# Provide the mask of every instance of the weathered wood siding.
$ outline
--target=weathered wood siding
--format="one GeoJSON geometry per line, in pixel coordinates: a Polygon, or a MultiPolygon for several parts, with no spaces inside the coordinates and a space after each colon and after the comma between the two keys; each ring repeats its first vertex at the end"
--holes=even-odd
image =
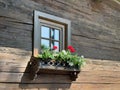
{"type": "Polygon", "coordinates": [[[33,22],[33,10],[43,11],[44,12],[64,18],[68,19],[72,21],[72,45],[76,48],[77,52],[81,55],[81,54],[85,55],[85,57],[93,58],[108,59],[120,60],[120,6],[116,4],[115,6],[114,3],[109,1],[103,0],[105,2],[99,3],[101,2],[91,2],[91,0],[0,0],[0,46],[3,47],[8,47],[17,48],[25,50],[32,51],[32,42],[33,22]]]}
{"type": "Polygon", "coordinates": [[[120,5],[111,0],[104,0],[101,2],[95,2],[95,3],[90,0],[0,0],[0,90],[22,90],[20,89],[27,90],[64,90],[68,89],[73,90],[119,90],[120,86],[120,61],[119,63],[120,57],[120,5]],[[71,20],[72,28],[72,45],[76,48],[78,55],[83,55],[88,58],[105,59],[109,60],[88,60],[87,64],[82,70],[77,80],[72,83],[67,76],[57,75],[45,75],[41,74],[37,80],[33,81],[29,81],[27,77],[29,73],[24,73],[27,64],[32,54],[33,32],[33,10],[43,11],[44,12],[64,18],[71,20]],[[117,61],[109,61],[111,60],[119,60],[117,61]]]}

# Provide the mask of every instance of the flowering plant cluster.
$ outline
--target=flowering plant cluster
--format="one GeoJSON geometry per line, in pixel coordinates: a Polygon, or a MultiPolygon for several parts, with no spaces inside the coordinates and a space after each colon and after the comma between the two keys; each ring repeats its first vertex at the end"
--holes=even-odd
{"type": "Polygon", "coordinates": [[[47,48],[43,49],[42,53],[38,55],[38,58],[42,58],[42,60],[54,60],[55,64],[58,65],[64,66],[67,67],[72,67],[79,68],[83,65],[85,64],[84,56],[79,56],[75,54],[74,55],[75,50],[72,46],[68,46],[67,50],[63,50],[59,52],[57,52],[55,51],[59,48],[57,46],[53,46],[53,50],[51,50],[47,48]]]}

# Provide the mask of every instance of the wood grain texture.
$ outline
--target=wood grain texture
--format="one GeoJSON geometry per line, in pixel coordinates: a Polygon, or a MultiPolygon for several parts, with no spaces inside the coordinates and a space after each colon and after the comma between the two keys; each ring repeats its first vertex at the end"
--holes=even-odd
{"type": "Polygon", "coordinates": [[[9,90],[7,89],[12,90],[119,90],[120,86],[119,84],[79,84],[75,83],[71,84],[13,84],[15,83],[11,84],[8,83],[4,84],[5,83],[2,84],[1,82],[0,86],[1,90],[9,90]]]}
{"type": "MultiPolygon", "coordinates": [[[[30,56],[28,56],[32,54],[27,52],[26,52],[22,50],[16,49],[12,49],[12,51],[11,51],[10,47],[8,50],[3,50],[5,51],[4,53],[0,53],[0,71],[5,72],[17,72],[15,73],[19,72],[23,72],[21,73],[25,72],[26,67],[29,61],[30,61],[30,56]],[[17,54],[13,51],[19,51],[19,55],[17,52],[17,54]],[[23,54],[22,57],[20,56],[21,52],[23,54]],[[14,54],[9,54],[7,53],[11,53],[10,52],[14,54]]],[[[97,59],[93,59],[85,58],[85,59],[87,63],[83,68],[82,66],[82,71],[98,71],[96,70],[105,71],[103,70],[108,71],[120,71],[120,62],[118,61],[103,60],[97,59]]]]}
{"type": "Polygon", "coordinates": [[[4,60],[1,59],[0,62],[1,69],[0,70],[0,89],[3,90],[9,89],[10,90],[14,90],[12,89],[19,90],[40,90],[57,90],[65,90],[63,89],[68,90],[119,90],[120,84],[120,62],[118,61],[99,60],[87,59],[87,64],[86,66],[82,68],[82,70],[79,75],[77,80],[73,82],[70,80],[69,76],[65,75],[61,75],[43,74],[39,75],[35,80],[31,81],[29,78],[29,73],[23,73],[26,68],[27,63],[29,60],[29,58],[25,56],[24,61],[20,62],[22,61],[18,58],[19,56],[19,55],[12,54],[10,55],[5,54],[9,57],[3,57],[4,55],[2,56],[4,60]],[[11,60],[9,59],[12,55],[15,56],[13,60],[11,57],[11,60]],[[7,64],[7,68],[6,66],[7,64]]]}
{"type": "Polygon", "coordinates": [[[0,90],[119,90],[120,88],[120,31],[120,5],[116,4],[113,0],[102,0],[102,2],[96,3],[92,2],[92,0],[0,0],[0,90]],[[79,55],[83,55],[86,57],[87,65],[84,67],[82,69],[77,80],[72,82],[67,75],[53,75],[43,74],[39,75],[37,79],[33,81],[29,81],[29,73],[25,72],[27,64],[30,59],[32,55],[33,41],[33,13],[34,9],[40,11],[63,18],[71,20],[72,41],[72,45],[76,50],[79,55]],[[90,58],[96,58],[94,59],[88,59],[90,58]]]}
{"type": "Polygon", "coordinates": [[[25,0],[27,1],[21,0],[18,1],[14,0],[8,0],[10,1],[5,0],[1,0],[0,3],[0,31],[0,46],[4,47],[8,47],[17,48],[29,51],[32,51],[33,35],[33,10],[36,10],[45,12],[53,15],[71,20],[72,24],[72,45],[77,49],[77,53],[82,54],[89,58],[109,59],[113,60],[120,60],[120,31],[119,27],[120,21],[119,13],[120,15],[119,9],[119,5],[117,5],[113,3],[113,5],[111,4],[112,2],[107,1],[103,1],[99,3],[95,3],[90,0],[82,0],[82,3],[78,0],[73,1],[73,0],[62,1],[58,0],[49,0],[51,1],[45,0],[25,0]]]}
{"type": "MultiPolygon", "coordinates": [[[[34,80],[30,80],[29,77],[29,73],[17,73],[5,72],[1,72],[0,77],[1,78],[0,81],[1,82],[7,83],[5,82],[12,83],[71,83],[71,81],[69,75],[62,75],[48,74],[50,75],[46,74],[42,74],[38,75],[38,77],[34,80]]],[[[120,84],[120,72],[116,71],[118,72],[114,71],[93,71],[95,72],[91,71],[84,71],[80,72],[78,77],[76,81],[73,82],[80,83],[91,83],[106,84],[120,84]]]]}

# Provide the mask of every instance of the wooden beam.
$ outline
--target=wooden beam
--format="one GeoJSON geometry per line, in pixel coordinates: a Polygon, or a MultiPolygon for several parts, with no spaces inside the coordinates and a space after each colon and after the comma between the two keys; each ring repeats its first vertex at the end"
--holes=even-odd
{"type": "MultiPolygon", "coordinates": [[[[70,77],[68,75],[64,75],[50,74],[42,74],[38,75],[38,76],[35,80],[31,81],[29,78],[29,73],[16,73],[4,72],[0,72],[0,82],[4,82],[4,83],[8,82],[11,83],[9,82],[13,83],[11,82],[22,83],[20,82],[25,83],[71,83],[70,77]]],[[[112,71],[83,71],[82,73],[81,71],[76,81],[73,82],[80,83],[94,83],[103,84],[103,83],[107,84],[120,83],[120,72],[112,71]]]]}
{"type": "Polygon", "coordinates": [[[74,84],[76,83],[70,84],[22,84],[8,83],[0,83],[0,89],[3,90],[9,90],[7,89],[12,90],[119,90],[120,86],[120,84],[74,84]]]}

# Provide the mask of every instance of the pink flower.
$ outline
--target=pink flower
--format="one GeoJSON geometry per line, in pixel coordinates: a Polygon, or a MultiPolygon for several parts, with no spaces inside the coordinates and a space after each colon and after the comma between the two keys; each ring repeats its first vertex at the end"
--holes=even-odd
{"type": "Polygon", "coordinates": [[[68,50],[73,53],[74,51],[75,53],[75,50],[72,46],[68,46],[68,50]]]}
{"type": "Polygon", "coordinates": [[[58,47],[57,46],[53,46],[53,50],[56,50],[58,47]]]}

